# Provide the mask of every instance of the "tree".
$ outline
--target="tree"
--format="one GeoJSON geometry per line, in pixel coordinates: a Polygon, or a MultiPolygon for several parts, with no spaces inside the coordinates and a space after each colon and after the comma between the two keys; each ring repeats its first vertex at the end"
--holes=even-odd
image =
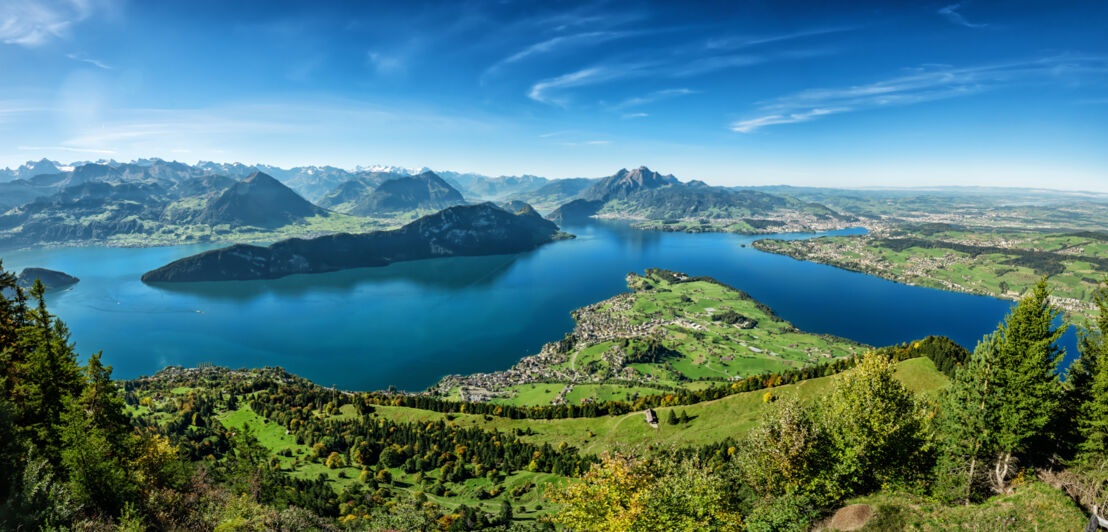
{"type": "Polygon", "coordinates": [[[674,411],[672,410],[671,409],[667,418],[667,424],[671,425],[675,425],[678,424],[678,419],[674,411]]]}
{"type": "Polygon", "coordinates": [[[325,462],[325,466],[331,469],[335,469],[345,466],[343,458],[341,454],[337,452],[332,452],[328,457],[325,462]]]}
{"type": "Polygon", "coordinates": [[[499,523],[506,526],[510,524],[513,518],[513,511],[511,503],[506,499],[504,499],[501,504],[501,506],[498,518],[499,523]]]}
{"type": "Polygon", "coordinates": [[[1099,286],[1094,298],[1099,310],[1095,325],[1092,329],[1082,331],[1080,345],[1082,357],[1074,364],[1082,364],[1078,374],[1087,382],[1084,387],[1085,392],[1080,394],[1081,401],[1074,416],[1080,438],[1077,446],[1076,469],[1081,475],[1085,499],[1100,502],[1104,497],[1103,491],[1108,487],[1108,340],[1105,336],[1108,332],[1108,281],[1099,286]]]}
{"type": "Polygon", "coordinates": [[[855,367],[835,377],[833,387],[825,402],[824,418],[833,449],[832,461],[835,478],[832,490],[838,490],[845,494],[861,489],[874,488],[887,481],[908,478],[921,472],[921,462],[924,443],[924,413],[911,392],[895,377],[892,363],[886,356],[876,352],[864,354],[855,367]]]}
{"type": "Polygon", "coordinates": [[[88,418],[88,423],[101,430],[115,456],[122,457],[128,452],[129,442],[128,437],[133,431],[126,414],[125,403],[119,394],[118,387],[111,380],[112,367],[100,364],[101,352],[91,356],[85,370],[87,382],[77,402],[77,406],[88,418]]]}
{"type": "Polygon", "coordinates": [[[981,341],[965,364],[958,370],[950,386],[941,397],[938,421],[938,432],[942,448],[939,471],[941,491],[950,499],[962,499],[967,505],[973,496],[975,484],[982,475],[984,461],[995,453],[996,445],[995,435],[998,431],[996,413],[1001,394],[996,380],[999,370],[999,338],[994,334],[989,334],[981,341]]]}
{"type": "Polygon", "coordinates": [[[31,296],[37,303],[36,308],[28,310],[27,324],[18,331],[16,350],[26,354],[26,359],[13,370],[22,377],[12,390],[18,406],[17,425],[25,429],[30,440],[53,465],[60,464],[61,437],[59,432],[68,401],[81,393],[83,382],[66,326],[59,320],[55,320],[45,307],[45,286],[37,279],[31,290],[31,296]]]}
{"type": "Polygon", "coordinates": [[[602,456],[601,463],[593,465],[580,481],[554,488],[547,494],[549,498],[564,505],[561,511],[552,517],[552,521],[569,529],[620,532],[628,530],[742,530],[742,521],[736,507],[733,484],[711,468],[690,460],[681,460],[673,456],[655,460],[634,458],[624,454],[602,456]]]}
{"type": "Polygon", "coordinates": [[[129,476],[123,462],[117,454],[104,429],[95,425],[79,405],[72,400],[63,417],[61,457],[64,468],[68,475],[70,489],[77,501],[85,505],[99,510],[107,515],[119,515],[126,504],[137,499],[137,488],[129,476]]]}
{"type": "Polygon", "coordinates": [[[810,491],[822,491],[814,483],[815,478],[829,469],[830,443],[824,430],[817,421],[819,414],[810,405],[801,405],[793,398],[781,400],[762,416],[761,421],[750,432],[739,448],[736,460],[743,482],[761,496],[768,499],[791,493],[810,491]]]}
{"type": "Polygon", "coordinates": [[[1056,369],[1064,353],[1055,343],[1065,331],[1052,325],[1061,312],[1049,303],[1050,292],[1044,277],[1012,310],[998,329],[1000,340],[998,344],[998,384],[1002,392],[1002,399],[997,403],[998,430],[996,434],[997,452],[991,476],[995,489],[1002,494],[1008,491],[1007,480],[1014,467],[1017,456],[1030,450],[1033,444],[1046,438],[1045,429],[1057,413],[1061,397],[1061,388],[1056,369]]]}

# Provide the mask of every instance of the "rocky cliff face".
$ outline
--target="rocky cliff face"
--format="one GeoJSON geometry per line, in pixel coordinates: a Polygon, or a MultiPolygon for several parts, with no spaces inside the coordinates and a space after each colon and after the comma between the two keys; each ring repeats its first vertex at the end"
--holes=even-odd
{"type": "Polygon", "coordinates": [[[382,266],[394,262],[438,257],[506,254],[527,251],[562,237],[555,224],[530,213],[513,214],[491,204],[452,207],[414,221],[398,229],[360,234],[339,234],[310,239],[291,239],[278,242],[268,247],[236,245],[184,258],[144,274],[143,282],[179,282],[272,279],[298,273],[319,273],[359,267],[382,266]]]}

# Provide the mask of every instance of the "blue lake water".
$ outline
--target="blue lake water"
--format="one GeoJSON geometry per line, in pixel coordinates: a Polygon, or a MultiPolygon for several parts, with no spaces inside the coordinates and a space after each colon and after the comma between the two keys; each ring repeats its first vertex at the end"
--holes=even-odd
{"type": "MultiPolygon", "coordinates": [[[[101,349],[118,379],[148,375],[169,364],[192,366],[204,362],[233,367],[280,366],[320,384],[355,390],[382,389],[390,385],[407,390],[423,390],[445,374],[493,371],[506,368],[572,329],[571,310],[625,292],[624,275],[653,267],[710,276],[750,293],[802,330],[839,335],[872,345],[888,345],[940,333],[970,348],[1003,318],[1012,303],[997,299],[901,285],[878,278],[744,248],[759,237],[715,233],[695,234],[635,231],[620,223],[598,223],[563,228],[579,237],[520,255],[426,260],[324,274],[294,276],[277,280],[149,286],[138,280],[144,272],[215,245],[150,248],[56,248],[3,253],[0,258],[8,271],[33,265],[63,271],[82,279],[73,289],[49,295],[50,308],[66,322],[83,357],[101,349]]],[[[1075,335],[1070,331],[1063,342],[1071,358],[1075,355],[1075,335]]],[[[774,237],[794,239],[814,236],[790,233],[774,237]]]]}

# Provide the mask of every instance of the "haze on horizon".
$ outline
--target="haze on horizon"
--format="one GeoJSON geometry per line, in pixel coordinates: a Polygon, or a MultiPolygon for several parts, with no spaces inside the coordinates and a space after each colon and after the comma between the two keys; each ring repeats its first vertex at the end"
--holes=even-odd
{"type": "Polygon", "coordinates": [[[158,157],[169,160],[341,166],[384,164],[499,175],[528,173],[552,178],[609,175],[621,167],[642,166],[719,185],[882,186],[983,185],[1108,191],[1108,2],[1035,3],[927,2],[906,6],[788,2],[731,2],[690,8],[667,3],[378,3],[356,6],[339,3],[128,2],[123,0],[7,0],[0,10],[0,167],[44,157],[64,161],[158,157]]]}

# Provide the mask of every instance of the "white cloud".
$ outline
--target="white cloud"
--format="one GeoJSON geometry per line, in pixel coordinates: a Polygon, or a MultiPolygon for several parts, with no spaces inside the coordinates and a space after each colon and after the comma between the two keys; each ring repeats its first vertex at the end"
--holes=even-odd
{"type": "Polygon", "coordinates": [[[1030,83],[1044,79],[1056,82],[1061,77],[1073,78],[1090,75],[1101,76],[1108,74],[1108,58],[1091,56],[1079,57],[1059,57],[963,68],[933,65],[926,68],[912,69],[911,73],[863,85],[835,88],[808,89],[763,102],[759,109],[762,115],[732,123],[731,130],[748,133],[766,126],[803,122],[825,115],[885,107],[920,103],[971,95],[1019,83],[1030,83]]]}
{"type": "Polygon", "coordinates": [[[4,0],[0,5],[0,42],[28,47],[40,46],[52,40],[67,36],[72,26],[86,19],[92,14],[94,5],[87,0],[4,0]]]}
{"type": "Polygon", "coordinates": [[[802,112],[769,115],[746,120],[738,121],[731,125],[731,129],[737,132],[748,133],[760,128],[771,125],[786,124],[802,122],[808,121],[818,117],[841,112],[849,111],[849,108],[832,108],[826,109],[820,108],[802,112]]]}
{"type": "Polygon", "coordinates": [[[836,27],[815,28],[773,35],[753,36],[743,36],[712,39],[707,42],[705,47],[709,49],[728,50],[737,49],[778,42],[787,41],[822,35],[852,31],[857,29],[861,26],[843,26],[836,27]]]}
{"type": "Polygon", "coordinates": [[[635,76],[646,75],[646,64],[619,64],[617,65],[601,65],[587,68],[541,81],[533,85],[528,94],[529,98],[542,103],[565,106],[569,98],[556,96],[559,91],[570,88],[592,85],[614,80],[635,76]]]}
{"type": "Polygon", "coordinates": [[[533,44],[495,63],[486,70],[484,75],[490,75],[510,64],[515,63],[534,56],[555,52],[561,49],[599,44],[599,43],[629,36],[632,32],[596,31],[554,37],[534,44],[533,44]]]}
{"type": "Polygon", "coordinates": [[[961,3],[959,3],[946,6],[938,10],[937,13],[947,18],[950,22],[970,28],[981,28],[989,26],[988,24],[980,23],[971,23],[960,13],[958,11],[961,7],[961,3]]]}
{"type": "Polygon", "coordinates": [[[66,55],[66,57],[73,60],[87,63],[95,66],[102,69],[109,70],[114,68],[98,60],[85,56],[82,54],[71,53],[66,55]]]}
{"type": "Polygon", "coordinates": [[[671,98],[698,93],[699,91],[686,88],[675,88],[655,91],[642,96],[629,98],[613,106],[613,109],[618,110],[644,105],[671,98]]]}
{"type": "Polygon", "coordinates": [[[634,113],[629,113],[621,115],[621,118],[625,119],[629,119],[644,118],[649,116],[648,113],[642,112],[638,112],[634,113]]]}

